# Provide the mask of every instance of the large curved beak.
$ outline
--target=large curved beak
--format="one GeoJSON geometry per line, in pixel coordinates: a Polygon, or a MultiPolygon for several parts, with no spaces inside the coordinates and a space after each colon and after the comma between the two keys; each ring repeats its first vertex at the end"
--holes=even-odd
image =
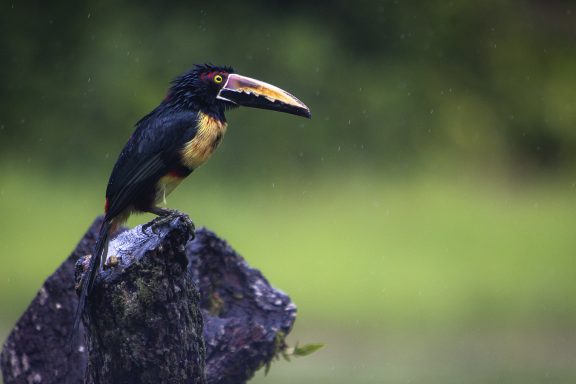
{"type": "Polygon", "coordinates": [[[223,100],[242,106],[273,110],[310,118],[311,116],[310,110],[305,104],[289,93],[277,87],[255,79],[235,74],[229,74],[226,83],[218,93],[217,98],[223,100]]]}

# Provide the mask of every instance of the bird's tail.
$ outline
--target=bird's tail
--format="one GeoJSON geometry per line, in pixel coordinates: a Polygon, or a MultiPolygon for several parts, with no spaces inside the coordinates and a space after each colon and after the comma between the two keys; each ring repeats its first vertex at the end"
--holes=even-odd
{"type": "Polygon", "coordinates": [[[102,224],[97,242],[95,246],[94,251],[90,260],[88,268],[81,282],[81,292],[78,301],[78,303],[74,319],[74,323],[71,335],[71,338],[74,338],[80,322],[85,305],[87,297],[91,290],[102,260],[106,256],[110,234],[112,226],[112,220],[105,220],[102,224]]]}

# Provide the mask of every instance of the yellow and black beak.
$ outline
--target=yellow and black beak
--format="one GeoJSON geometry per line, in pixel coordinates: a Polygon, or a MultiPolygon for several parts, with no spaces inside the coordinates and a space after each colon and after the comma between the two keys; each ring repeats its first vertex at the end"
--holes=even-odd
{"type": "Polygon", "coordinates": [[[218,93],[217,98],[223,100],[242,106],[273,110],[310,118],[311,116],[310,110],[305,104],[289,93],[273,85],[254,79],[235,74],[229,74],[224,85],[218,93]]]}

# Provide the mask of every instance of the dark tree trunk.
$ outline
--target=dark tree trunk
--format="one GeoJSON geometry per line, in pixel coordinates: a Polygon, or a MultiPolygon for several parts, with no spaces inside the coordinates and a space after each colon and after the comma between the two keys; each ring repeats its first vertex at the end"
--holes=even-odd
{"type": "Polygon", "coordinates": [[[199,229],[194,240],[188,240],[187,227],[183,219],[178,218],[160,227],[153,233],[149,228],[144,235],[139,227],[119,234],[110,244],[111,266],[99,273],[84,321],[88,330],[88,344],[84,345],[84,326],[80,327],[76,346],[69,352],[67,341],[77,300],[73,285],[74,266],[77,260],[91,252],[101,220],[95,222],[72,254],[53,275],[49,277],[6,341],[0,359],[5,384],[18,383],[148,383],[205,383],[213,384],[245,383],[257,369],[269,363],[284,345],[284,340],[295,320],[296,308],[287,296],[271,287],[259,271],[253,269],[223,241],[207,230],[199,229]]]}
{"type": "Polygon", "coordinates": [[[114,264],[103,271],[94,287],[84,324],[88,334],[88,348],[90,352],[87,379],[88,383],[109,383],[142,384],[175,383],[205,384],[204,365],[205,352],[202,334],[203,324],[199,308],[199,294],[187,270],[188,262],[184,247],[190,236],[189,228],[181,216],[155,229],[155,233],[149,228],[149,235],[136,230],[122,232],[111,245],[109,251],[114,264]]]}

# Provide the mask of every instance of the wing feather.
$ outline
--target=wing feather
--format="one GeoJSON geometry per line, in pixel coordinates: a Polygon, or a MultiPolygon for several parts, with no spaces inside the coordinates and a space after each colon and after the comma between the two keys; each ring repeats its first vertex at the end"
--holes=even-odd
{"type": "Polygon", "coordinates": [[[150,198],[155,192],[156,184],[159,179],[179,164],[180,158],[180,152],[184,144],[195,136],[197,129],[198,121],[196,113],[187,112],[162,116],[152,114],[138,123],[137,128],[122,151],[110,177],[106,193],[108,204],[107,218],[113,218],[137,202],[150,198]]]}

